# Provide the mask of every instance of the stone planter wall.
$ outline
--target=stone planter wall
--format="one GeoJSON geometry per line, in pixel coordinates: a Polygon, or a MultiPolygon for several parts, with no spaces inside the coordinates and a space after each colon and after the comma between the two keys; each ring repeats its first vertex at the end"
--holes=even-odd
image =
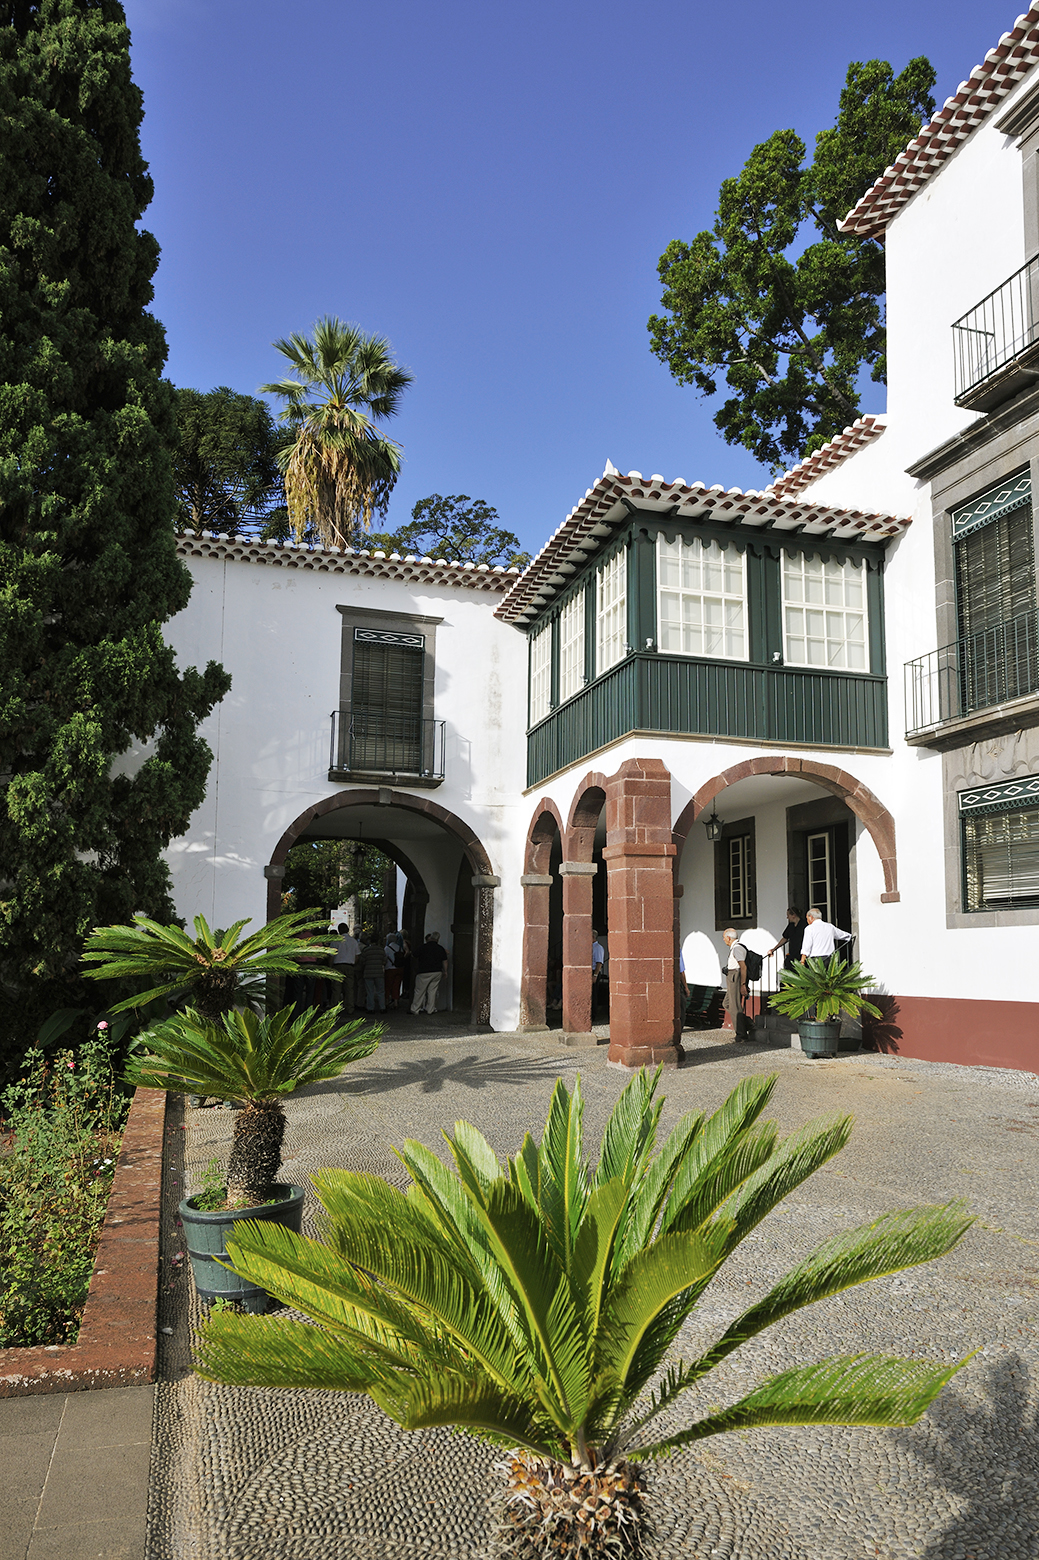
{"type": "Polygon", "coordinates": [[[76,1345],[0,1349],[0,1397],[147,1384],[155,1378],[156,1322],[162,1169],[167,1097],[163,1091],[137,1089],[124,1133],[76,1345]]]}

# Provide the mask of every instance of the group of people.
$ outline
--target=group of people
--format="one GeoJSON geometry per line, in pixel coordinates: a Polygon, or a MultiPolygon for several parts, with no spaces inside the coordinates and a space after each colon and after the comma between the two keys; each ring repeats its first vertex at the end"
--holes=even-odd
{"type": "MultiPolygon", "coordinates": [[[[828,958],[840,943],[850,942],[852,935],[824,920],[821,911],[813,906],[804,917],[798,907],[790,906],[787,911],[787,929],[764,957],[785,949],[784,968],[789,968],[799,962],[803,965],[810,958],[828,958]]],[[[724,1005],[732,1023],[736,1041],[752,1039],[752,1027],[746,1011],[749,988],[746,959],[747,951],[735,929],[727,928],[723,935],[729,954],[726,969],[726,993],[724,1005]]]]}
{"type": "Polygon", "coordinates": [[[448,967],[449,955],[439,942],[439,932],[429,932],[418,950],[412,950],[407,934],[402,931],[390,932],[383,941],[375,936],[356,938],[346,923],[339,923],[337,931],[341,938],[331,961],[343,978],[339,986],[339,1004],[344,1014],[349,1015],[362,1008],[370,1013],[396,1009],[411,996],[410,1012],[416,1015],[436,1012],[441,983],[448,967]]]}

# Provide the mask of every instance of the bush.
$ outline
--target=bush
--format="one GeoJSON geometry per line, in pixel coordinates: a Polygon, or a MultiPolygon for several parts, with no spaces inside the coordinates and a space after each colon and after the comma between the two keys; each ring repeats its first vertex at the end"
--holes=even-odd
{"type": "Polygon", "coordinates": [[[77,1335],[130,1098],[116,1089],[112,1064],[112,1045],[106,1025],[76,1055],[64,1049],[48,1060],[39,1049],[28,1052],[24,1076],[3,1093],[7,1152],[0,1160],[0,1347],[74,1343],[77,1335]]]}

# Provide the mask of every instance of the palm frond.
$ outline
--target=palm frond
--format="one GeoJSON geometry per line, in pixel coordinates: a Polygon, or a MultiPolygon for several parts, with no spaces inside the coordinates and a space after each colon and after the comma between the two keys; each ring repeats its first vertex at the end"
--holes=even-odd
{"type": "Polygon", "coordinates": [[[662,1229],[666,1232],[684,1206],[692,1188],[697,1184],[710,1163],[723,1153],[729,1144],[737,1140],[754,1125],[772,1094],[778,1074],[753,1076],[743,1079],[718,1110],[710,1117],[696,1136],[676,1172],[669,1197],[662,1216],[662,1229]]]}
{"type": "Polygon", "coordinates": [[[664,1101],[654,1099],[663,1068],[659,1067],[650,1075],[646,1069],[639,1069],[625,1086],[618,1098],[604,1129],[598,1165],[594,1177],[595,1186],[619,1179],[628,1188],[644,1173],[655,1145],[656,1131],[664,1101]]]}
{"type": "Polygon", "coordinates": [[[548,1238],[558,1259],[566,1270],[570,1269],[577,1232],[588,1195],[588,1175],[583,1153],[583,1103],[578,1076],[572,1096],[561,1078],[556,1083],[538,1153],[539,1187],[539,1209],[548,1238]]]}

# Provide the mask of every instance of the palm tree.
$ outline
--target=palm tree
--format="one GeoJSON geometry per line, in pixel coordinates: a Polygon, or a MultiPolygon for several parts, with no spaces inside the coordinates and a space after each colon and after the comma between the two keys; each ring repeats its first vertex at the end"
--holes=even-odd
{"type": "Polygon", "coordinates": [[[362,1029],[361,1019],[341,1024],[337,1009],[320,1015],[312,1008],[298,1016],[288,1007],[266,1019],[247,1009],[230,1012],[214,1023],[189,1008],[139,1037],[148,1054],[131,1059],[126,1076],[133,1085],[243,1101],[245,1108],[236,1114],[227,1179],[228,1206],[255,1206],[269,1199],[277,1176],[286,1124],[282,1100],[297,1088],[337,1077],[348,1064],[372,1054],[382,1032],[376,1027],[362,1029]]]}
{"type": "MultiPolygon", "coordinates": [[[[297,974],[301,960],[329,953],[339,940],[318,930],[327,924],[311,910],[280,916],[249,937],[239,937],[249,919],[240,920],[227,929],[211,931],[203,915],[194,918],[195,939],[176,926],[165,926],[141,914],[134,915],[132,924],[95,928],[88,937],[83,958],[88,979],[130,978],[151,983],[148,989],[111,1007],[112,1014],[143,1007],[157,998],[190,995],[203,1019],[216,1019],[240,1003],[262,1003],[269,974],[297,974]]],[[[322,979],[342,980],[341,973],[332,966],[321,966],[322,979]]]]}
{"type": "Polygon", "coordinates": [[[312,339],[298,333],[273,344],[291,364],[293,377],[260,387],[264,393],[281,397],[287,403],[280,415],[286,426],[286,439],[279,456],[284,476],[289,519],[299,540],[313,525],[326,547],[348,546],[359,529],[370,529],[373,514],[384,514],[400,468],[401,447],[380,431],[372,420],[393,417],[413,376],[393,361],[386,338],[366,335],[357,327],[327,316],[316,322],[312,339]]]}
{"type": "Polygon", "coordinates": [[[636,1554],[642,1522],[641,1460],[655,1459],[713,1434],[759,1426],[816,1423],[893,1425],[914,1423],[960,1365],[852,1354],[789,1370],[679,1431],[662,1434],[655,1420],[743,1342],[806,1304],[949,1252],[971,1222],[961,1204],[896,1212],[824,1243],[729,1326],[697,1360],[664,1362],[684,1322],[727,1257],[769,1211],[846,1143],[851,1118],[816,1121],[780,1141],[774,1123],[758,1122],[776,1078],[746,1078],[713,1116],[683,1117],[654,1156],[662,1100],[654,1100],[659,1073],[636,1075],[620,1096],[606,1128],[596,1169],[583,1158],[581,1093],[557,1083],[540,1145],[527,1135],[518,1154],[503,1166],[475,1127],[460,1122],[448,1140],[455,1170],[417,1142],[398,1151],[413,1180],[406,1194],[374,1177],[336,1169],[312,1177],[327,1214],[325,1243],[257,1223],[239,1228],[229,1249],[233,1268],[319,1324],[225,1314],[211,1318],[198,1336],[198,1369],[208,1379],[235,1384],[365,1391],[406,1430],[450,1424],[510,1450],[503,1548],[521,1556],[636,1554]]]}

